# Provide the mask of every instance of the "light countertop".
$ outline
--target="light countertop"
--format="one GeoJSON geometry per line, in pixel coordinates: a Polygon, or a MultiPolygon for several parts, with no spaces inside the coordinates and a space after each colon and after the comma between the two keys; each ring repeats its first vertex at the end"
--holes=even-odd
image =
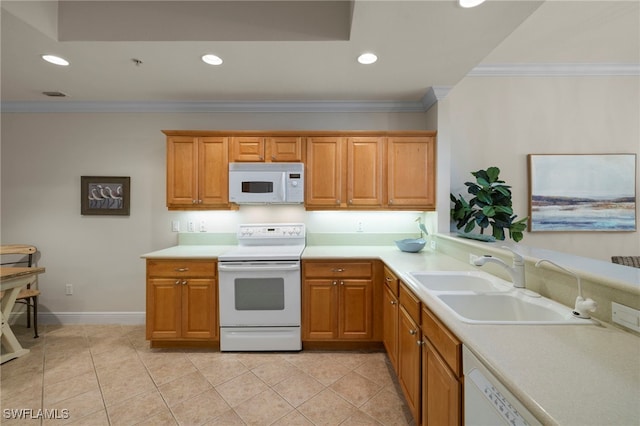
{"type": "MultiPolygon", "coordinates": [[[[405,282],[441,320],[542,423],[547,425],[640,425],[640,337],[620,330],[607,324],[589,326],[577,325],[477,325],[462,323],[439,303],[428,291],[405,282]]],[[[426,249],[419,253],[403,253],[392,245],[377,246],[311,245],[304,250],[302,259],[381,259],[400,279],[406,272],[430,270],[476,270],[471,266],[446,255],[426,249]]],[[[181,245],[145,254],[142,258],[200,258],[213,259],[235,246],[221,245],[181,245]]]]}

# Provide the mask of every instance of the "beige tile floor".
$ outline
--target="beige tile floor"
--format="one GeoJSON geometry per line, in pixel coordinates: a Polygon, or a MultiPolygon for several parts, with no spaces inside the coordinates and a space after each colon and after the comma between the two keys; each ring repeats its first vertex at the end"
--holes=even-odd
{"type": "Polygon", "coordinates": [[[144,339],[144,326],[89,325],[41,326],[40,338],[33,339],[31,330],[16,324],[13,328],[22,345],[31,349],[31,353],[1,365],[1,424],[84,425],[374,425],[402,425],[413,424],[390,364],[384,353],[337,352],[265,353],[222,353],[209,350],[183,350],[151,349],[144,339]],[[22,412],[23,418],[15,418],[22,412]]]}

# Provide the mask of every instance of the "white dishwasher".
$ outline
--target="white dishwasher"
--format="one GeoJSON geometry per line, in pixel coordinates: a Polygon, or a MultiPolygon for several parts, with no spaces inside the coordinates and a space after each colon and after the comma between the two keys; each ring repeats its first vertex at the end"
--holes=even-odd
{"type": "Polygon", "coordinates": [[[464,417],[466,426],[495,426],[502,425],[525,426],[543,426],[540,422],[503,386],[475,356],[467,347],[463,345],[464,393],[464,417]]]}

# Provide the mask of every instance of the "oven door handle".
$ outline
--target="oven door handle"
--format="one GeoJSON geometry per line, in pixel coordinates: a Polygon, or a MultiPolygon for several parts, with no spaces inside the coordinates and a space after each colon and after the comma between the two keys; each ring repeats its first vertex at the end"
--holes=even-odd
{"type": "Polygon", "coordinates": [[[222,264],[218,263],[218,271],[239,272],[245,272],[268,271],[293,271],[300,270],[300,266],[297,264],[279,264],[275,265],[271,264],[265,265],[256,264],[250,265],[243,265],[239,264],[231,265],[222,264]]]}

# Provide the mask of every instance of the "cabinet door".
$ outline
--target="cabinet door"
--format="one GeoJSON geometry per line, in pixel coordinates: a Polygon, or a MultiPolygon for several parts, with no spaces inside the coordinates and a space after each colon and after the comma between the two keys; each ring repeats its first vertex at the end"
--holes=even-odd
{"type": "Polygon", "coordinates": [[[434,137],[389,137],[388,142],[387,158],[388,176],[388,206],[393,207],[403,208],[416,207],[427,209],[435,209],[436,147],[434,137]]]}
{"type": "Polygon", "coordinates": [[[347,203],[349,207],[381,207],[382,203],[382,176],[383,138],[373,137],[356,137],[347,139],[347,203]]]}
{"type": "Polygon", "coordinates": [[[197,138],[184,136],[173,136],[167,138],[167,206],[172,207],[191,206],[198,201],[198,149],[197,138]]]}
{"type": "Polygon", "coordinates": [[[416,423],[419,424],[419,420],[421,397],[420,354],[421,356],[420,341],[420,331],[417,324],[402,306],[400,306],[399,313],[399,364],[398,379],[405,396],[406,401],[416,423]]]}
{"type": "Polygon", "coordinates": [[[398,319],[399,307],[397,298],[390,288],[384,285],[383,290],[383,342],[392,365],[397,374],[398,371],[398,319]]]}
{"type": "Polygon", "coordinates": [[[181,294],[182,288],[181,281],[176,278],[152,278],[147,281],[146,336],[147,339],[174,339],[180,337],[181,333],[181,294]]]}
{"type": "Polygon", "coordinates": [[[274,162],[302,162],[302,137],[271,137],[267,139],[267,153],[266,158],[274,162]]]}
{"type": "Polygon", "coordinates": [[[233,137],[231,143],[231,162],[261,162],[265,160],[265,140],[263,137],[249,136],[242,136],[238,137],[233,137]]]}
{"type": "Polygon", "coordinates": [[[228,197],[228,138],[224,137],[201,137],[199,141],[199,204],[206,206],[225,206],[229,204],[228,197]]]}
{"type": "Polygon", "coordinates": [[[371,339],[373,330],[372,316],[373,296],[373,281],[364,279],[339,280],[338,338],[347,339],[371,339]]]}
{"type": "Polygon", "coordinates": [[[325,279],[313,280],[305,280],[303,295],[303,310],[304,314],[303,335],[307,340],[324,339],[334,339],[337,334],[337,326],[336,322],[337,312],[337,280],[325,279]]]}
{"type": "Polygon", "coordinates": [[[431,344],[427,341],[423,347],[423,390],[422,413],[422,424],[425,426],[431,426],[448,425],[453,426],[460,425],[462,417],[461,415],[462,409],[461,405],[462,397],[462,385],[435,350],[431,344]]]}
{"type": "Polygon", "coordinates": [[[345,203],[343,195],[343,184],[344,180],[343,173],[344,167],[343,160],[345,155],[343,139],[339,137],[315,137],[307,139],[306,160],[306,171],[305,180],[306,184],[305,207],[339,207],[345,203]]]}
{"type": "Polygon", "coordinates": [[[181,309],[182,313],[181,330],[183,338],[204,339],[209,339],[217,337],[217,294],[215,280],[211,279],[198,279],[191,278],[182,280],[185,284],[181,285],[182,289],[182,302],[181,309]]]}

